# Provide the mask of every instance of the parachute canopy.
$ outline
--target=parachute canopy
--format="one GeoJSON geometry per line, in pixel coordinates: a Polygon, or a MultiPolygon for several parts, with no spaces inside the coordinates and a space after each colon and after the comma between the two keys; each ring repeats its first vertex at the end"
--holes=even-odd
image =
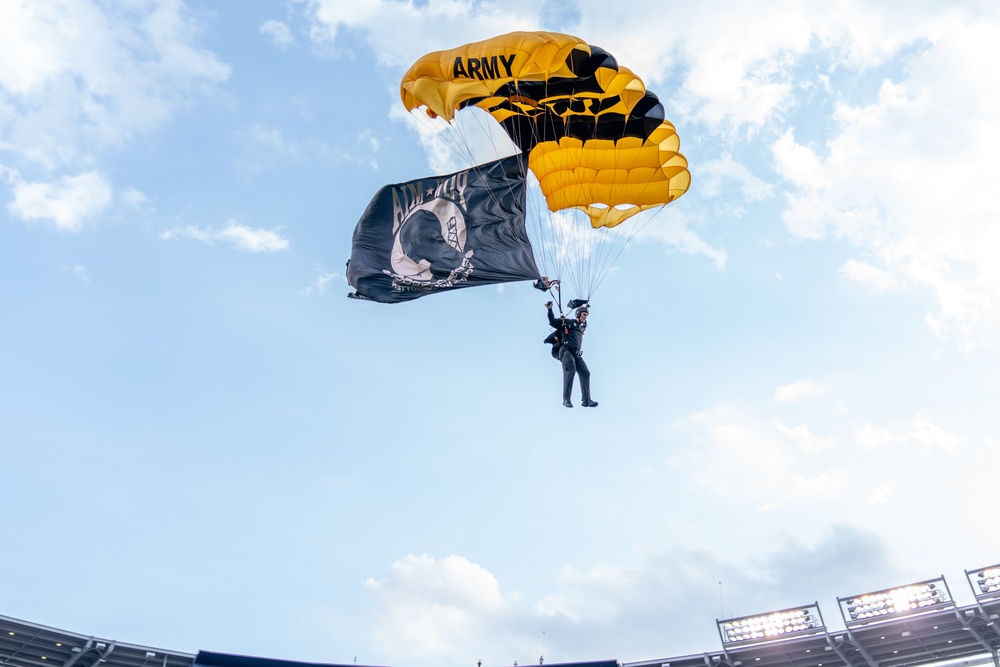
{"type": "Polygon", "coordinates": [[[607,51],[566,34],[544,32],[516,32],[421,57],[402,78],[400,95],[408,111],[422,106],[429,116],[451,120],[460,109],[474,106],[486,111],[499,123],[522,152],[528,153],[528,165],[538,180],[549,211],[577,209],[586,214],[593,228],[614,227],[641,211],[664,205],[682,195],[691,183],[686,160],[678,151],[680,142],[673,125],[665,118],[662,103],[629,68],[622,67],[607,51]]]}

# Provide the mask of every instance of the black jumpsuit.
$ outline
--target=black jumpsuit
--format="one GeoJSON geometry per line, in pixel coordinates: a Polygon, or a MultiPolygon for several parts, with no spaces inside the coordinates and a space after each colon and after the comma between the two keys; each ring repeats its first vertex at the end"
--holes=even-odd
{"type": "Polygon", "coordinates": [[[575,375],[579,375],[583,404],[591,402],[590,383],[590,371],[582,356],[582,343],[585,330],[587,325],[571,318],[556,318],[550,307],[547,311],[550,326],[560,331],[561,345],[559,356],[563,369],[563,402],[570,402],[575,375]]]}

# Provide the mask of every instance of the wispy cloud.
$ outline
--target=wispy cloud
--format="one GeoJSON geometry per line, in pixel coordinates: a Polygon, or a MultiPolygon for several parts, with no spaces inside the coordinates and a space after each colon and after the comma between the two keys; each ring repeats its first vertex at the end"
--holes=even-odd
{"type": "Polygon", "coordinates": [[[251,252],[271,252],[285,250],[289,248],[289,241],[280,234],[280,227],[272,230],[250,228],[230,219],[222,230],[209,227],[186,226],[164,231],[158,236],[163,240],[195,240],[210,246],[220,243],[229,245],[239,250],[251,252]]]}
{"type": "Polygon", "coordinates": [[[722,497],[740,497],[745,502],[757,502],[757,510],[768,510],[794,503],[821,503],[842,497],[852,484],[852,479],[838,462],[826,459],[823,452],[836,442],[835,435],[817,435],[805,423],[789,428],[781,419],[775,418],[765,421],[727,406],[720,406],[692,416],[692,420],[703,427],[711,445],[699,464],[693,465],[690,472],[692,478],[722,497]]]}
{"type": "Polygon", "coordinates": [[[311,296],[315,294],[319,296],[325,296],[335,283],[337,283],[344,278],[339,272],[329,271],[319,265],[316,270],[317,274],[313,283],[306,287],[302,292],[305,296],[311,296]]]}
{"type": "Polygon", "coordinates": [[[1000,217],[1000,200],[985,195],[996,190],[996,153],[1000,138],[994,118],[1000,115],[1000,93],[986,82],[991,74],[988,64],[1000,54],[995,10],[987,23],[945,11],[935,16],[905,17],[892,29],[898,41],[906,30],[913,41],[927,40],[914,55],[902,57],[908,67],[898,78],[884,79],[873,100],[840,100],[833,118],[836,128],[823,146],[798,143],[790,130],[772,146],[778,172],[792,185],[784,218],[789,232],[805,239],[843,239],[865,250],[876,262],[849,261],[842,269],[844,276],[885,290],[904,281],[926,288],[937,300],[938,309],[928,320],[938,334],[951,336],[964,347],[995,347],[1000,327],[1000,269],[994,259],[1000,236],[993,221],[1000,217]]]}
{"type": "Polygon", "coordinates": [[[383,577],[363,583],[371,618],[368,630],[381,650],[379,658],[390,663],[417,659],[445,665],[467,665],[470,655],[490,664],[537,664],[540,658],[549,663],[594,659],[594,655],[625,656],[663,655],[662,627],[672,628],[670,650],[680,652],[702,651],[717,630],[712,619],[786,607],[791,596],[833,602],[839,594],[868,586],[870,579],[896,574],[886,543],[879,536],[848,523],[839,523],[809,542],[787,533],[753,563],[742,562],[737,556],[670,540],[667,548],[626,555],[616,562],[595,562],[581,559],[563,566],[551,588],[534,599],[526,599],[485,567],[457,554],[443,557],[410,554],[393,563],[383,577]]]}
{"type": "Polygon", "coordinates": [[[78,264],[73,264],[75,265],[63,266],[63,270],[82,282],[88,284],[91,282],[87,268],[85,266],[78,264]]]}
{"type": "Polygon", "coordinates": [[[489,639],[489,623],[507,618],[519,603],[517,596],[503,593],[495,576],[482,567],[461,556],[453,555],[438,559],[425,555],[409,555],[391,565],[387,578],[380,580],[368,579],[364,585],[374,605],[377,622],[372,629],[376,643],[386,647],[389,654],[399,659],[408,654],[410,658],[442,660],[449,662],[458,661],[470,646],[489,639]]]}
{"type": "Polygon", "coordinates": [[[0,143],[18,164],[51,169],[78,168],[106,150],[131,141],[135,135],[157,127],[196,96],[229,78],[229,67],[214,54],[196,45],[202,27],[181,1],[139,6],[110,4],[81,0],[68,3],[38,3],[8,2],[0,4],[0,105],[8,110],[0,124],[0,143]]]}
{"type": "MultiPolygon", "coordinates": [[[[173,114],[229,78],[229,68],[215,54],[197,45],[202,26],[182,1],[138,5],[77,0],[73,2],[0,2],[0,146],[7,169],[32,176],[8,180],[13,199],[6,207],[11,214],[25,220],[51,223],[56,230],[77,232],[107,209],[113,200],[112,170],[102,167],[109,152],[116,150],[166,122],[173,114]]],[[[124,203],[136,206],[135,191],[125,190],[124,203]]]]}
{"type": "Polygon", "coordinates": [[[728,153],[717,159],[707,161],[700,165],[698,170],[700,193],[707,197],[717,197],[724,194],[731,194],[731,185],[739,189],[745,201],[750,202],[766,199],[771,197],[773,193],[773,186],[760,177],[754,174],[744,165],[734,160],[728,153]]]}
{"type": "Polygon", "coordinates": [[[780,402],[794,402],[822,394],[826,391],[826,387],[817,381],[808,378],[777,387],[774,394],[774,400],[780,402]]]}
{"type": "Polygon", "coordinates": [[[878,290],[890,289],[901,285],[901,281],[895,272],[883,269],[855,259],[850,259],[841,267],[840,272],[847,279],[870,286],[878,290]]]}
{"type": "Polygon", "coordinates": [[[282,50],[286,50],[294,42],[294,38],[290,29],[285,23],[275,20],[267,20],[260,25],[260,33],[268,37],[273,44],[282,50]]]}
{"type": "Polygon", "coordinates": [[[896,421],[883,426],[868,422],[858,426],[854,439],[861,448],[866,449],[885,447],[913,449],[924,451],[933,449],[954,450],[962,444],[962,438],[950,432],[934,421],[929,411],[921,411],[912,420],[896,421]]]}
{"type": "Polygon", "coordinates": [[[106,209],[112,200],[112,188],[101,174],[92,171],[73,176],[64,176],[53,182],[30,182],[16,181],[13,186],[14,198],[7,207],[12,214],[29,221],[49,221],[59,229],[71,232],[79,232],[86,221],[96,216],[106,209]]]}

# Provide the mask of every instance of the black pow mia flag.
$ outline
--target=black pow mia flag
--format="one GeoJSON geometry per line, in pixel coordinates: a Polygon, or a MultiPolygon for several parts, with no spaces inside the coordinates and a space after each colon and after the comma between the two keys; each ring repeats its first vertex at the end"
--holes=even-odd
{"type": "Polygon", "coordinates": [[[396,303],[447,290],[523,280],[536,280],[539,276],[525,227],[525,174],[521,156],[510,157],[445,176],[428,177],[404,183],[388,185],[379,190],[360,219],[353,235],[352,252],[347,269],[348,282],[357,291],[348,296],[386,303],[396,303]]]}

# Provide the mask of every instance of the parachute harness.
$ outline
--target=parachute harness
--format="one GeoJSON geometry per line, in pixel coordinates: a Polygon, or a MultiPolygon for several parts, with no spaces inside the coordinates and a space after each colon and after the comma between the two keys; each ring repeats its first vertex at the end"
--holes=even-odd
{"type": "Polygon", "coordinates": [[[560,317],[564,316],[561,300],[561,292],[558,281],[554,284],[550,285],[549,292],[550,295],[554,296],[560,313],[560,317]]]}

